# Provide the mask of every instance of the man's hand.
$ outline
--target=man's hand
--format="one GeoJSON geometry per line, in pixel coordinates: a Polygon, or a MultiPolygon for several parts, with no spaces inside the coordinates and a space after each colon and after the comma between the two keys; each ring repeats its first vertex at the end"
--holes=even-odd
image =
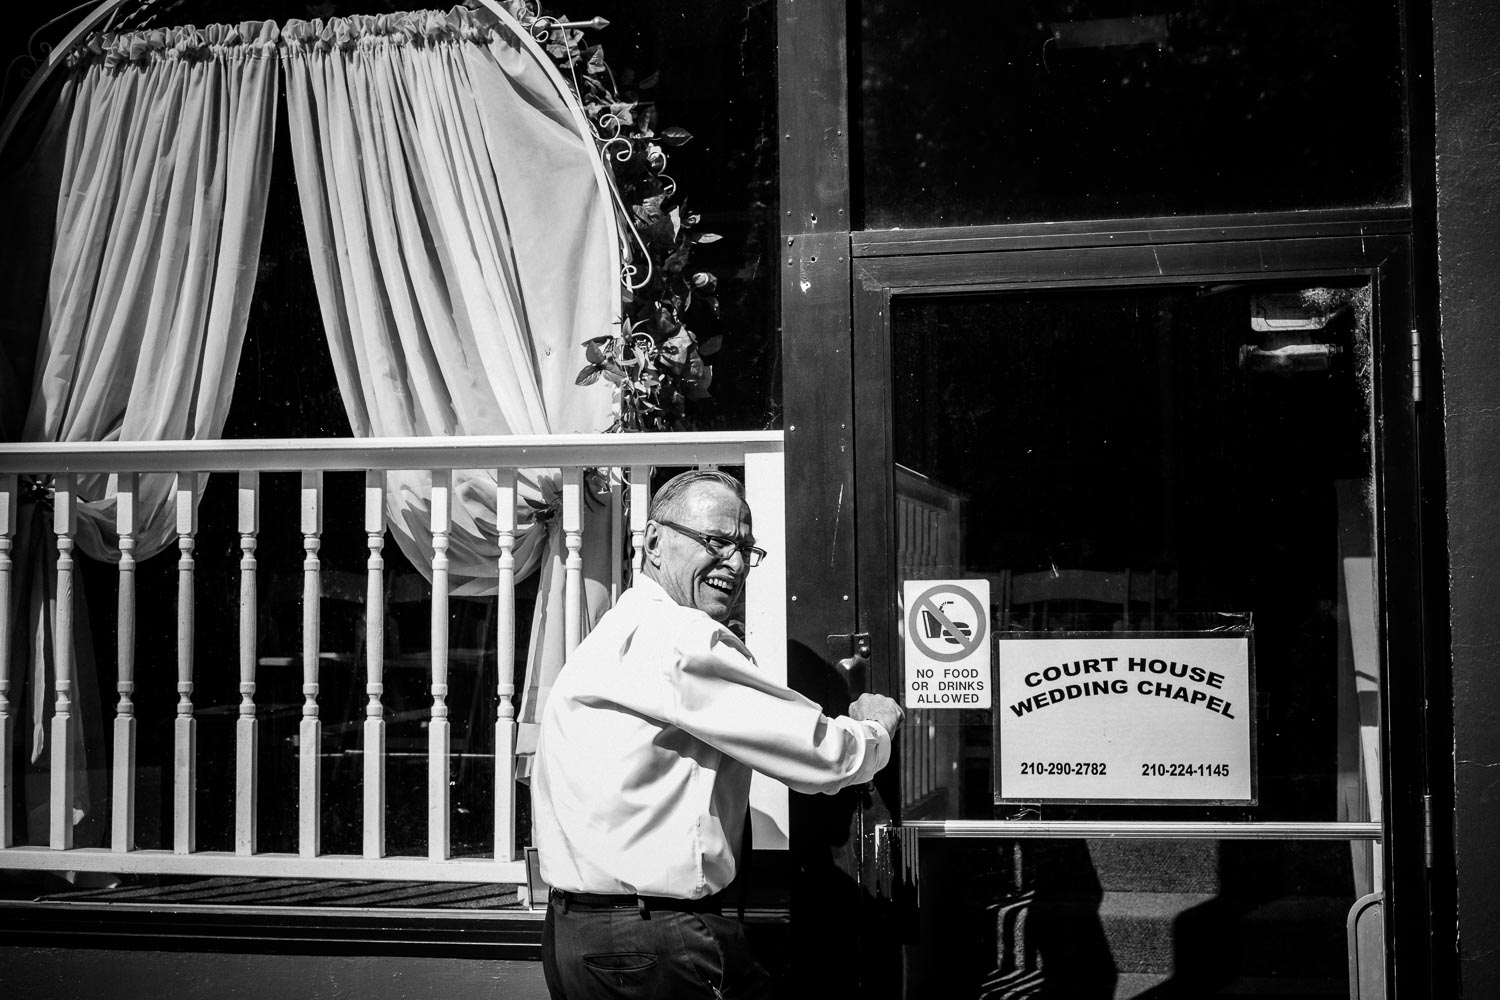
{"type": "Polygon", "coordinates": [[[903,718],[904,712],[896,701],[883,695],[866,693],[861,695],[850,707],[848,715],[853,719],[862,721],[867,720],[879,722],[893,738],[903,718]]]}

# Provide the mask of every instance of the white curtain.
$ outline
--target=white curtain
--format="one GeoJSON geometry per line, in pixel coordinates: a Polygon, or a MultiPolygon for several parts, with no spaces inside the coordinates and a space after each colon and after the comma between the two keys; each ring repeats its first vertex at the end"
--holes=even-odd
{"type": "MultiPolygon", "coordinates": [[[[39,442],[202,439],[218,437],[226,417],[257,267],[275,126],[277,27],[269,21],[94,36],[76,53],[54,114],[64,148],[45,308],[21,439],[39,442]]],[[[53,677],[51,626],[56,552],[42,483],[33,485],[38,502],[23,507],[18,567],[27,606],[21,651],[29,666],[33,764],[43,765],[53,677]]],[[[118,560],[113,477],[86,474],[78,482],[78,548],[95,559],[118,560]]],[[[171,476],[141,477],[136,557],[147,558],[174,540],[171,476]]],[[[76,694],[98,693],[89,659],[80,654],[74,669],[76,694]]],[[[79,796],[87,797],[88,782],[78,780],[79,796]]],[[[87,812],[87,801],[78,801],[74,816],[87,812]]],[[[88,629],[80,607],[78,633],[88,629]]]]}
{"type": "MultiPolygon", "coordinates": [[[[323,320],[345,407],[356,436],[531,434],[601,431],[610,423],[608,392],[574,386],[583,341],[609,333],[618,292],[608,260],[614,220],[595,187],[593,145],[572,129],[561,97],[532,57],[489,14],[457,8],[447,13],[425,12],[288,22],[283,30],[289,118],[296,173],[323,320]]],[[[561,517],[532,515],[557,509],[556,471],[523,472],[524,524],[516,547],[517,577],[541,569],[522,719],[523,725],[563,660],[561,517]]],[[[455,594],[494,594],[497,556],[494,477],[488,470],[459,472],[450,561],[455,594]]],[[[387,517],[395,538],[415,565],[427,571],[432,553],[428,523],[429,483],[424,472],[390,475],[387,517]]],[[[605,608],[608,531],[585,533],[586,614],[591,620],[605,608]]]]}

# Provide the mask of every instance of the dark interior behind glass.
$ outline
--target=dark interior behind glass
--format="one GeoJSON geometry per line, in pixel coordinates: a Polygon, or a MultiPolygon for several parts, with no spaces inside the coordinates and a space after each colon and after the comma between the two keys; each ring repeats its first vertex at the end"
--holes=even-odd
{"type": "MultiPolygon", "coordinates": [[[[934,773],[956,782],[910,804],[907,819],[1334,821],[1370,819],[1370,779],[1379,812],[1379,758],[1360,746],[1379,733],[1378,663],[1359,651],[1376,633],[1370,302],[1367,286],[1336,282],[1196,284],[897,298],[892,317],[893,443],[897,508],[914,491],[952,496],[961,515],[961,559],[897,575],[909,578],[989,580],[993,629],[1044,637],[1091,631],[1171,632],[1192,617],[1227,611],[1252,617],[1259,800],[1252,804],[995,802],[996,730],[1009,716],[997,700],[993,709],[912,710],[902,753],[939,756],[934,773]],[[1102,597],[1093,582],[1123,580],[1119,598],[1102,597]]],[[[915,968],[939,956],[981,995],[1033,995],[990,991],[1037,954],[1048,995],[1079,997],[1242,995],[1347,996],[1343,927],[1351,905],[1380,875],[1368,843],[1126,839],[938,841],[922,848],[924,943],[911,957],[915,968]]]]}
{"type": "Polygon", "coordinates": [[[1301,2],[1295,0],[1123,3],[1118,0],[1029,0],[1020,3],[956,2],[935,7],[912,0],[866,0],[856,29],[858,180],[862,180],[863,228],[873,229],[1393,205],[1407,202],[1398,7],[1396,0],[1301,2]]]}

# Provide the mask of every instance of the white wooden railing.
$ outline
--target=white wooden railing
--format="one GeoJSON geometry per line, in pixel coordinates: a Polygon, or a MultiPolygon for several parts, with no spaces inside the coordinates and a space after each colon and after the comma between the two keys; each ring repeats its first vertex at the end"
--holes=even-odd
{"type": "MultiPolygon", "coordinates": [[[[517,469],[555,468],[561,470],[567,649],[583,636],[581,544],[585,530],[613,532],[612,596],[619,592],[627,548],[640,566],[652,466],[743,466],[759,544],[778,557],[785,551],[783,446],[780,432],[465,438],[144,442],[0,446],[0,868],[223,875],[495,881],[526,883],[515,827],[515,522],[517,469]],[[497,473],[497,692],[493,858],[450,857],[448,678],[448,550],[454,469],[490,469],[497,473]],[[386,534],[385,471],[432,470],[432,539],[431,696],[428,736],[428,857],[388,857],[383,666],[383,550],[386,534]],[[362,855],[325,855],[320,844],[319,685],[324,473],[364,472],[364,528],[368,545],[362,855]],[[256,814],[261,785],[257,771],[257,542],[263,531],[289,531],[290,526],[262,524],[260,475],[300,471],[300,524],[303,558],[302,716],[298,736],[297,853],[258,852],[256,814]],[[73,845],[72,679],[68,674],[74,630],[75,475],[108,472],[118,476],[118,694],[114,719],[109,847],[86,848],[73,845]],[[232,851],[198,851],[195,803],[200,792],[194,703],[194,547],[198,529],[194,483],[202,473],[237,476],[240,548],[239,693],[235,748],[235,814],[232,851]],[[172,764],[171,849],[134,849],[137,776],[134,683],[136,601],[134,548],[138,477],[145,473],[174,473],[178,571],[177,699],[172,764]],[[57,542],[56,677],[50,746],[50,840],[46,847],[13,844],[12,738],[16,719],[10,706],[14,589],[12,554],[20,475],[54,477],[52,523],[57,542]],[[586,468],[612,469],[611,513],[604,524],[584,524],[583,483],[586,468]]],[[[785,559],[780,557],[750,576],[746,594],[746,629],[766,671],[785,680],[785,559]]],[[[762,812],[775,817],[775,790],[762,790],[762,812]]]]}

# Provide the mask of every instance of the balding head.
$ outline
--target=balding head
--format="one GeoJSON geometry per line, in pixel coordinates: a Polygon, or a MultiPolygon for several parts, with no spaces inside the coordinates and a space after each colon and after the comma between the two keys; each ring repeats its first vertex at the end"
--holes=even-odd
{"type": "Polygon", "coordinates": [[[650,507],[644,545],[644,574],[657,582],[676,603],[703,611],[717,621],[725,621],[738,600],[749,568],[745,553],[698,538],[704,536],[747,543],[753,540],[750,509],[745,501],[743,487],[733,477],[714,471],[694,471],[674,477],[657,492],[650,507]],[[722,548],[730,549],[727,558],[719,553],[722,548]]]}
{"type": "Polygon", "coordinates": [[[708,484],[716,484],[730,491],[743,502],[745,497],[743,485],[734,477],[716,470],[694,470],[677,475],[669,480],[652,496],[647,519],[680,521],[687,494],[708,484]]]}

